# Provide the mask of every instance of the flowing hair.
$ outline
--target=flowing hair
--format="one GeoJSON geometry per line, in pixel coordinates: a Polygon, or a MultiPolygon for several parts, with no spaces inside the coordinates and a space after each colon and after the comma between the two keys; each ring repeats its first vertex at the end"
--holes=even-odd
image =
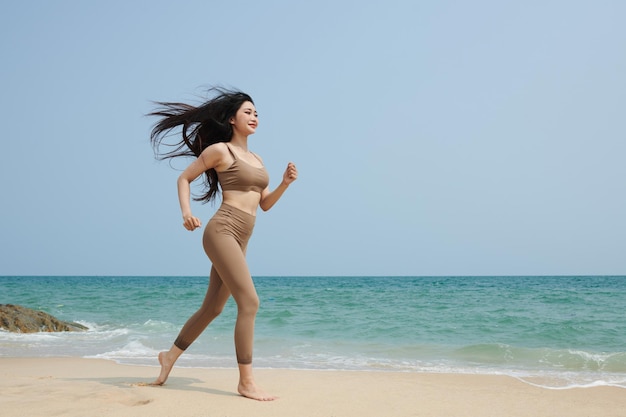
{"type": "MultiPolygon", "coordinates": [[[[157,160],[171,159],[179,157],[199,157],[203,150],[213,144],[220,142],[228,142],[232,139],[233,131],[230,121],[245,101],[254,102],[249,95],[239,91],[218,87],[214,87],[209,90],[214,96],[199,106],[176,102],[155,102],[160,107],[147,115],[160,117],[159,121],[155,124],[151,132],[150,139],[157,160]],[[170,136],[180,127],[181,139],[173,143],[165,143],[165,138],[170,136]],[[172,148],[165,152],[161,152],[162,147],[172,148]]],[[[203,185],[206,192],[199,197],[195,197],[194,201],[208,202],[214,199],[219,191],[217,173],[214,168],[205,171],[203,178],[203,185]]]]}

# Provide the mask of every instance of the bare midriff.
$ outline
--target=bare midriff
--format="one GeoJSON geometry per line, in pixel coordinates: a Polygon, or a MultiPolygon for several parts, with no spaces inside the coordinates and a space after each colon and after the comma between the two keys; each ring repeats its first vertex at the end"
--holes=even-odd
{"type": "Polygon", "coordinates": [[[229,191],[222,191],[223,203],[243,211],[253,216],[256,216],[257,209],[259,205],[261,197],[261,194],[255,191],[245,191],[229,190],[229,191]]]}

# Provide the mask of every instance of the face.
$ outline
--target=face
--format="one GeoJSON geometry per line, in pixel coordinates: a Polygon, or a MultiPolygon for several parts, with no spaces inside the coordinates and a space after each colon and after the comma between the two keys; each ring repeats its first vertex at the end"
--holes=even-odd
{"type": "Polygon", "coordinates": [[[249,135],[255,133],[258,123],[258,115],[255,107],[253,103],[246,101],[241,106],[233,118],[231,118],[230,122],[233,128],[233,132],[238,134],[249,135]]]}

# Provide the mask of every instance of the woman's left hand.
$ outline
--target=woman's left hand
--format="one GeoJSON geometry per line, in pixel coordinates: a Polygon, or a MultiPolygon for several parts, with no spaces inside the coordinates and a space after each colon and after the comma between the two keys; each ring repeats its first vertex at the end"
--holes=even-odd
{"type": "Polygon", "coordinates": [[[287,189],[289,185],[297,179],[298,173],[295,164],[289,162],[285,171],[283,177],[281,184],[272,191],[270,191],[268,186],[261,194],[260,206],[262,210],[266,211],[272,208],[276,202],[280,199],[283,194],[287,189]]]}
{"type": "Polygon", "coordinates": [[[291,183],[297,179],[298,173],[295,164],[291,162],[289,162],[287,167],[283,175],[283,183],[287,185],[291,184],[291,183]]]}

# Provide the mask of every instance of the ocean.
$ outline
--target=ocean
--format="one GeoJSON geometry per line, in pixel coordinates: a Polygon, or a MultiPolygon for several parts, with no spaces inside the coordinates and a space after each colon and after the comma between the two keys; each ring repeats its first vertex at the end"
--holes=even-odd
{"type": "MultiPolygon", "coordinates": [[[[254,277],[261,304],[256,323],[254,362],[256,368],[275,368],[433,373],[462,373],[509,375],[531,384],[553,389],[607,385],[626,388],[626,280],[625,276],[443,277],[254,277]]],[[[157,366],[157,352],[169,348],[186,319],[200,306],[207,288],[208,277],[62,277],[0,276],[0,304],[16,304],[46,312],[66,321],[75,321],[90,328],[85,332],[18,334],[0,331],[0,357],[76,357],[108,359],[124,364],[157,366]]],[[[236,306],[231,298],[223,312],[176,363],[181,367],[227,368],[236,366],[233,339],[236,306]]]]}

